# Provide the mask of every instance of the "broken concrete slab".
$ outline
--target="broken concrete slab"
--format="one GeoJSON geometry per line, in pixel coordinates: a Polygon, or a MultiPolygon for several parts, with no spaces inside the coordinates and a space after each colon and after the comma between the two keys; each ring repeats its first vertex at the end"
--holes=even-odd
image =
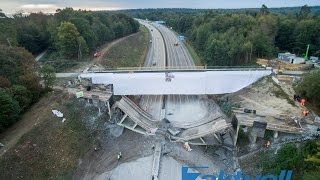
{"type": "Polygon", "coordinates": [[[109,126],[108,124],[109,131],[112,136],[116,137],[120,137],[122,134],[124,130],[124,127],[116,125],[117,124],[110,124],[109,126]]]}

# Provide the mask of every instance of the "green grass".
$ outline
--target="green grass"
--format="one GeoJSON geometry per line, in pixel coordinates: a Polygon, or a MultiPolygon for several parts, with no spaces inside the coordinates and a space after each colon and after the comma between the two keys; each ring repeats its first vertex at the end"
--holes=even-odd
{"type": "Polygon", "coordinates": [[[245,133],[242,128],[244,127],[242,125],[239,129],[238,135],[237,144],[239,147],[244,147],[250,143],[248,134],[245,133]]]}
{"type": "Polygon", "coordinates": [[[93,148],[95,142],[93,136],[83,123],[82,118],[87,116],[91,116],[92,109],[77,106],[76,100],[67,100],[66,102],[52,103],[49,109],[57,109],[64,113],[64,116],[68,119],[63,123],[61,122],[61,118],[54,117],[51,111],[41,112],[41,110],[36,113],[43,113],[42,118],[45,118],[30,131],[22,136],[16,145],[7,151],[0,159],[0,179],[17,179],[21,178],[26,179],[71,179],[72,175],[78,164],[79,159],[91,148],[93,148]]]}
{"type": "Polygon", "coordinates": [[[145,61],[149,43],[148,39],[149,35],[148,31],[146,28],[142,27],[139,32],[125,39],[114,46],[103,56],[102,61],[102,65],[103,65],[108,68],[129,67],[138,67],[143,66],[143,65],[145,61]]]}
{"type": "Polygon", "coordinates": [[[193,48],[189,43],[190,42],[186,41],[184,43],[191,55],[193,59],[196,66],[203,66],[203,64],[200,58],[196,52],[193,48]]]}

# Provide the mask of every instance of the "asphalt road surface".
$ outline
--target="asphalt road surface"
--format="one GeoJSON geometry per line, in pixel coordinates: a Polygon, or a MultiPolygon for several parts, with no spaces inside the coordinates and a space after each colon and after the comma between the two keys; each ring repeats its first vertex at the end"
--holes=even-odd
{"type": "MultiPolygon", "coordinates": [[[[210,116],[210,113],[206,96],[192,95],[167,95],[165,98],[165,118],[169,120],[173,124],[177,125],[180,127],[184,127],[185,124],[190,124],[190,122],[194,122],[199,121],[204,118],[210,116]]],[[[193,68],[195,65],[193,59],[190,54],[188,50],[182,42],[178,38],[177,34],[170,29],[165,26],[157,24],[153,24],[162,34],[166,44],[167,54],[167,67],[176,67],[193,68]],[[173,45],[178,42],[178,45],[173,45]]]]}
{"type": "MultiPolygon", "coordinates": [[[[164,41],[158,29],[157,29],[153,26],[145,21],[139,20],[139,22],[149,29],[149,31],[151,35],[151,39],[149,51],[145,64],[145,67],[160,68],[164,68],[165,66],[165,48],[164,41]]],[[[161,95],[147,95],[141,97],[140,105],[142,109],[146,110],[147,112],[157,119],[161,119],[161,114],[163,103],[163,96],[161,95]]]]}

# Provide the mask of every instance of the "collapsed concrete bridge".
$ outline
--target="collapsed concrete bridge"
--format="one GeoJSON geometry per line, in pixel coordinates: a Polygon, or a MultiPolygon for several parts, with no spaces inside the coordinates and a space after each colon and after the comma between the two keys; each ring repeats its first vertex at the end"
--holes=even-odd
{"type": "Polygon", "coordinates": [[[154,134],[159,133],[164,135],[169,138],[172,142],[188,142],[194,145],[218,145],[231,146],[234,144],[235,130],[233,132],[231,123],[226,120],[216,104],[213,102],[204,102],[212,107],[208,116],[190,121],[181,121],[171,122],[164,117],[154,117],[125,95],[155,95],[178,94],[184,95],[197,94],[196,95],[233,93],[255,82],[259,79],[272,73],[272,69],[258,68],[215,69],[191,69],[189,66],[186,70],[180,67],[179,69],[123,70],[117,71],[95,72],[85,73],[78,75],[82,79],[89,79],[93,85],[112,85],[112,89],[111,93],[114,95],[121,95],[121,99],[113,104],[110,113],[111,121],[126,128],[141,134],[154,134]]]}

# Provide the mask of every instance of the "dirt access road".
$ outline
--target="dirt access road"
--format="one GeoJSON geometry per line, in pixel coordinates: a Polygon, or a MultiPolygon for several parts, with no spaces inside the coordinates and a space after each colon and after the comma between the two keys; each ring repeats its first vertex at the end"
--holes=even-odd
{"type": "Polygon", "coordinates": [[[29,111],[22,116],[21,120],[16,123],[11,127],[4,132],[5,133],[0,134],[0,142],[5,145],[4,147],[0,149],[0,157],[7,151],[11,148],[14,147],[21,137],[26,133],[36,126],[46,118],[42,117],[47,114],[42,113],[45,112],[51,111],[51,110],[60,99],[64,99],[65,94],[64,93],[60,93],[56,92],[58,93],[50,93],[48,96],[44,97],[38,102],[34,105],[32,107],[29,111]]]}
{"type": "Polygon", "coordinates": [[[105,54],[114,46],[128,38],[133,36],[140,32],[138,32],[133,34],[121,38],[113,41],[104,45],[98,50],[101,54],[102,55],[97,58],[94,58],[89,62],[86,64],[82,64],[74,67],[70,69],[68,69],[68,72],[72,72],[76,73],[77,72],[82,72],[89,68],[93,66],[98,67],[103,67],[100,63],[102,60],[105,54]]]}

